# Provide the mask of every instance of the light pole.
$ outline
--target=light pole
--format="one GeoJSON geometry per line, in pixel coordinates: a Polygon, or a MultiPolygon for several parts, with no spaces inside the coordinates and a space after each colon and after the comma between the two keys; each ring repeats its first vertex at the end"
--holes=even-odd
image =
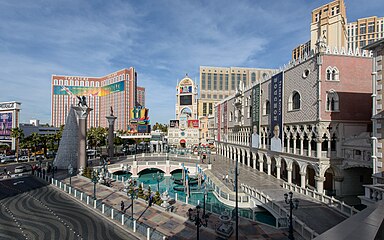
{"type": "Polygon", "coordinates": [[[195,222],[195,224],[197,228],[197,240],[199,240],[199,230],[201,226],[207,227],[208,225],[208,218],[210,217],[203,215],[201,219],[200,217],[200,213],[199,211],[201,207],[198,204],[196,207],[196,215],[193,216],[192,214],[193,210],[190,208],[188,211],[189,220],[193,222],[195,222]]]}
{"type": "Polygon", "coordinates": [[[203,201],[203,218],[207,218],[205,217],[209,218],[206,216],[206,199],[208,192],[206,188],[205,188],[204,192],[203,201]]]}
{"type": "Polygon", "coordinates": [[[287,193],[284,194],[284,198],[286,203],[289,204],[290,209],[289,222],[289,233],[288,238],[292,240],[294,240],[293,231],[292,211],[293,209],[297,209],[299,204],[299,200],[297,199],[293,199],[293,193],[291,192],[287,193]]]}
{"type": "Polygon", "coordinates": [[[162,180],[163,176],[158,170],[155,176],[155,174],[152,175],[153,179],[157,181],[157,188],[159,193],[160,193],[159,186],[159,182],[162,180]]]}
{"type": "Polygon", "coordinates": [[[96,199],[96,185],[99,179],[98,175],[97,177],[97,172],[95,171],[93,171],[92,181],[94,184],[94,199],[96,199]]]}
{"type": "Polygon", "coordinates": [[[134,161],[136,161],[137,147],[137,143],[135,141],[135,152],[134,161]]]}
{"type": "Polygon", "coordinates": [[[71,164],[68,166],[68,172],[70,180],[70,186],[71,184],[71,177],[73,173],[73,168],[71,164]]]}
{"type": "Polygon", "coordinates": [[[132,220],[134,219],[133,216],[134,212],[133,212],[134,198],[138,197],[137,196],[137,189],[136,189],[133,181],[131,181],[129,186],[129,190],[127,191],[127,195],[130,196],[131,200],[131,214],[132,220]]]}

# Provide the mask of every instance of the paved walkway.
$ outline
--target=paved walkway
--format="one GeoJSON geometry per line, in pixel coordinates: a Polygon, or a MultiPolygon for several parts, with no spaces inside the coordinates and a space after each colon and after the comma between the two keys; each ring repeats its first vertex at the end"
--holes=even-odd
{"type": "MultiPolygon", "coordinates": [[[[138,199],[134,201],[134,218],[139,218],[139,221],[144,222],[151,227],[156,229],[171,239],[189,240],[196,239],[196,226],[187,219],[187,210],[194,207],[194,206],[178,202],[174,204],[175,210],[173,213],[164,211],[161,207],[155,206],[148,208],[144,200],[138,199]]],[[[239,239],[287,239],[286,231],[277,229],[241,218],[239,219],[239,239]]],[[[131,211],[130,206],[131,201],[123,191],[123,184],[120,182],[114,182],[111,188],[98,184],[96,191],[97,198],[112,206],[116,209],[120,209],[120,202],[124,201],[126,209],[126,214],[129,215],[131,211]]],[[[210,214],[210,216],[207,228],[203,227],[199,230],[201,239],[221,239],[214,230],[220,222],[217,214],[210,214]]],[[[91,195],[93,194],[93,183],[88,179],[84,177],[77,177],[72,177],[72,186],[91,195]]],[[[234,233],[230,239],[236,239],[234,233]]],[[[68,183],[70,179],[63,179],[68,183]]]]}
{"type": "MultiPolygon", "coordinates": [[[[324,204],[305,195],[297,193],[294,193],[294,198],[299,199],[299,208],[292,213],[301,220],[308,226],[320,234],[331,228],[346,219],[346,217],[340,213],[324,204]]],[[[262,191],[272,199],[284,206],[288,209],[288,205],[284,201],[284,194],[288,192],[287,190],[282,187],[283,180],[274,177],[239,163],[238,165],[239,171],[239,177],[238,175],[239,185],[244,184],[262,191]]],[[[229,189],[233,189],[231,181],[228,184],[221,176],[228,174],[230,179],[234,179],[235,162],[222,156],[215,156],[216,160],[212,162],[212,168],[211,172],[218,177],[218,179],[228,186],[229,189]]]]}

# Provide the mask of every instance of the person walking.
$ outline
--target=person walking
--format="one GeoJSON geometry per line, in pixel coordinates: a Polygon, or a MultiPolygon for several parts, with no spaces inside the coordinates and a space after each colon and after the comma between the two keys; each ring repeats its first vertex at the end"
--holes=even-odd
{"type": "Polygon", "coordinates": [[[124,201],[121,201],[121,205],[120,203],[121,207],[121,211],[123,212],[125,207],[124,201]]]}

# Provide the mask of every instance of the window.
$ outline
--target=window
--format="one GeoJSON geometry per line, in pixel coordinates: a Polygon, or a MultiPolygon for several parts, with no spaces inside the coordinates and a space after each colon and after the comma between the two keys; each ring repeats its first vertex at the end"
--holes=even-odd
{"type": "Polygon", "coordinates": [[[230,112],[229,117],[229,121],[232,121],[233,119],[233,112],[230,112]]]}
{"type": "Polygon", "coordinates": [[[251,81],[252,83],[256,82],[256,74],[253,72],[251,75],[251,81]]]}
{"type": "Polygon", "coordinates": [[[58,80],[56,79],[54,79],[54,85],[58,85],[58,80]]]}
{"type": "Polygon", "coordinates": [[[327,93],[326,111],[339,111],[339,99],[338,94],[334,91],[332,90],[327,93]]]}
{"type": "Polygon", "coordinates": [[[295,110],[299,110],[300,108],[300,103],[301,99],[300,98],[300,94],[298,92],[294,91],[290,97],[288,101],[288,110],[290,111],[295,110]]]}
{"type": "Polygon", "coordinates": [[[208,73],[208,84],[207,89],[210,90],[211,90],[211,82],[212,84],[211,79],[211,73],[208,73]]]}
{"type": "Polygon", "coordinates": [[[361,24],[360,27],[360,34],[366,34],[366,24],[361,24]]]}
{"type": "Polygon", "coordinates": [[[229,88],[229,75],[227,74],[225,74],[225,90],[228,90],[229,88]]]}
{"type": "Polygon", "coordinates": [[[368,33],[373,33],[375,31],[374,28],[374,22],[370,22],[369,24],[368,22],[368,33]]]}
{"type": "Polygon", "coordinates": [[[206,74],[204,73],[202,73],[201,78],[201,89],[204,90],[206,89],[206,74]]]}
{"type": "Polygon", "coordinates": [[[219,90],[223,90],[223,74],[220,74],[219,77],[219,90]]]}
{"type": "Polygon", "coordinates": [[[207,114],[207,103],[203,103],[203,116],[206,116],[207,114]]]}
{"type": "Polygon", "coordinates": [[[210,116],[213,112],[213,103],[209,103],[209,114],[210,116]]]}
{"type": "Polygon", "coordinates": [[[215,73],[213,77],[213,90],[217,90],[217,74],[215,73]]]}
{"type": "Polygon", "coordinates": [[[269,100],[266,100],[265,104],[264,102],[263,111],[263,115],[269,115],[270,113],[270,104],[269,100]]]}
{"type": "Polygon", "coordinates": [[[335,67],[331,68],[333,67],[328,67],[326,70],[326,80],[331,81],[338,81],[339,79],[339,70],[335,67]]]}
{"type": "Polygon", "coordinates": [[[310,71],[311,70],[307,69],[303,71],[303,76],[302,74],[303,78],[307,78],[309,76],[310,72],[310,71]]]}
{"type": "Polygon", "coordinates": [[[246,76],[248,75],[244,74],[243,75],[243,81],[245,89],[247,87],[247,83],[246,76]]]}

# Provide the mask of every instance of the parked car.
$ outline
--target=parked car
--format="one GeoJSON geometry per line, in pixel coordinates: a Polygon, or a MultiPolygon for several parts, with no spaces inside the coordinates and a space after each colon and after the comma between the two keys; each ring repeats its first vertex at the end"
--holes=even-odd
{"type": "Polygon", "coordinates": [[[27,171],[27,170],[26,166],[17,166],[14,171],[16,173],[22,173],[26,171],[27,171]]]}
{"type": "Polygon", "coordinates": [[[28,156],[20,156],[19,159],[19,161],[24,162],[24,161],[28,161],[28,156]]]}
{"type": "Polygon", "coordinates": [[[1,163],[15,162],[16,161],[16,157],[13,155],[9,155],[11,156],[7,156],[2,159],[1,158],[1,163]]]}

